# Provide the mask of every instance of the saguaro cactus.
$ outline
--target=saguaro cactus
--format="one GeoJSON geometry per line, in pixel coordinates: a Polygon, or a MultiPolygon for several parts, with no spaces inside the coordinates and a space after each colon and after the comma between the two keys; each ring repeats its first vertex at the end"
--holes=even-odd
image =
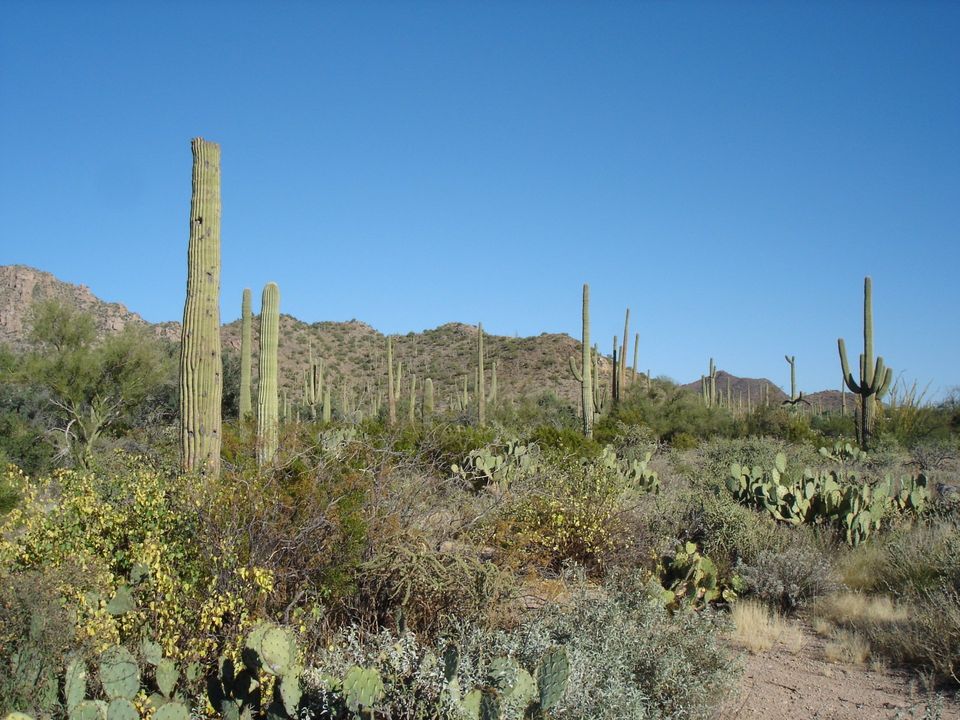
{"type": "Polygon", "coordinates": [[[251,290],[247,288],[243,290],[242,301],[241,340],[240,375],[239,416],[242,421],[252,414],[252,325],[251,290]]]}
{"type": "Polygon", "coordinates": [[[425,424],[431,422],[434,411],[434,387],[432,378],[426,378],[424,386],[424,393],[422,409],[422,419],[425,424]]]}
{"type": "Polygon", "coordinates": [[[785,355],[785,360],[790,366],[790,400],[795,402],[798,398],[796,387],[795,356],[789,356],[785,355]]]}
{"type": "Polygon", "coordinates": [[[486,406],[484,360],[484,353],[483,332],[482,323],[478,323],[478,338],[477,353],[478,363],[477,386],[478,408],[478,420],[480,428],[485,425],[485,410],[486,406]]]}
{"type": "Polygon", "coordinates": [[[889,388],[892,380],[892,369],[886,367],[882,357],[877,357],[874,365],[873,325],[872,310],[872,280],[868,275],[864,280],[864,352],[860,356],[860,382],[856,381],[849,368],[844,339],[838,337],[838,346],[845,383],[852,393],[860,396],[859,440],[862,449],[867,450],[871,440],[876,411],[876,401],[882,398],[889,388]]]}
{"type": "Polygon", "coordinates": [[[415,424],[416,420],[416,400],[417,378],[416,376],[411,376],[410,397],[408,412],[408,420],[411,425],[415,424]]]}
{"type": "Polygon", "coordinates": [[[619,378],[619,384],[625,386],[629,383],[627,376],[627,368],[626,361],[628,350],[628,342],[629,326],[630,310],[628,306],[625,315],[625,321],[622,347],[620,353],[619,378]]]}
{"type": "Polygon", "coordinates": [[[498,389],[497,366],[497,362],[495,359],[492,364],[491,379],[491,385],[490,392],[488,396],[488,402],[494,405],[497,401],[498,389]]]}
{"type": "Polygon", "coordinates": [[[271,462],[277,450],[278,440],[278,381],[277,376],[278,362],[279,314],[279,289],[275,283],[271,282],[265,286],[262,296],[260,330],[259,377],[258,406],[257,446],[258,464],[262,466],[271,462]]]}
{"type": "Polygon", "coordinates": [[[633,374],[632,380],[634,381],[637,379],[638,361],[639,333],[635,333],[634,348],[633,361],[632,376],[633,374]]]}
{"type": "Polygon", "coordinates": [[[200,471],[215,477],[220,471],[222,374],[219,304],[220,298],[220,230],[221,226],[220,149],[217,144],[196,137],[191,143],[193,162],[189,233],[187,290],[183,318],[180,363],[180,399],[182,467],[185,472],[200,471]]]}
{"type": "Polygon", "coordinates": [[[392,338],[387,336],[387,359],[388,381],[387,393],[388,397],[388,421],[391,426],[396,424],[397,420],[397,397],[395,387],[393,360],[393,353],[392,338]]]}
{"type": "Polygon", "coordinates": [[[577,370],[574,360],[570,357],[570,368],[575,378],[581,385],[583,430],[586,437],[592,437],[593,431],[594,409],[594,400],[593,385],[591,375],[591,366],[592,362],[590,340],[589,291],[589,285],[585,283],[583,287],[582,312],[582,348],[581,369],[577,370]]]}

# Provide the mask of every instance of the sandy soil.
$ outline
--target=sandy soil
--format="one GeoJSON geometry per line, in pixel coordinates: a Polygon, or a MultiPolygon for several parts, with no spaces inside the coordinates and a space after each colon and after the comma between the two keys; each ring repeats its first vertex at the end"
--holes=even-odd
{"type": "MultiPolygon", "coordinates": [[[[764,652],[755,655],[743,650],[745,670],[739,694],[727,702],[716,716],[717,720],[756,718],[762,720],[784,719],[851,720],[881,719],[924,720],[928,697],[915,677],[903,672],[829,662],[825,656],[825,641],[801,623],[805,642],[796,654],[781,643],[764,652]]],[[[944,699],[940,715],[932,714],[929,719],[960,720],[960,702],[954,697],[944,699]]]]}

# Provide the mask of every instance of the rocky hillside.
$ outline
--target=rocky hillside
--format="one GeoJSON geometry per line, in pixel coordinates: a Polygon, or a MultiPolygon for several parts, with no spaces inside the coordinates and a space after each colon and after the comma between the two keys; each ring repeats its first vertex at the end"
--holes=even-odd
{"type": "MultiPolygon", "coordinates": [[[[281,318],[280,368],[282,385],[291,401],[300,399],[311,347],[316,357],[324,359],[335,394],[346,384],[356,397],[386,389],[385,335],[360,321],[306,323],[284,314],[281,318]]],[[[121,304],[102,301],[85,286],[62,282],[49,273],[20,265],[0,266],[0,342],[18,348],[26,345],[28,308],[35,301],[54,297],[93,314],[100,334],[118,332],[130,323],[150,327],[159,337],[178,342],[181,331],[177,322],[150,324],[121,304]]],[[[579,387],[568,368],[569,358],[579,358],[579,341],[563,334],[545,334],[535,337],[486,336],[485,347],[488,368],[496,361],[500,396],[538,395],[549,390],[570,404],[579,405],[579,387]]],[[[433,379],[439,404],[447,405],[459,388],[461,392],[465,376],[473,393],[477,331],[476,326],[452,323],[422,332],[395,337],[395,359],[403,364],[404,392],[408,392],[410,376],[433,379]]],[[[734,405],[759,402],[766,384],[772,402],[779,403],[787,398],[783,391],[767,379],[739,378],[725,371],[718,370],[717,389],[726,396],[728,386],[734,405]]],[[[240,353],[240,321],[223,325],[222,337],[225,354],[240,353]]],[[[814,409],[839,409],[840,392],[824,391],[807,396],[814,409]]],[[[610,383],[609,359],[601,360],[601,382],[610,383]]],[[[683,387],[700,393],[699,379],[683,387]]],[[[257,323],[254,319],[254,352],[256,356],[257,323]]]]}
{"type": "Polygon", "coordinates": [[[100,335],[119,331],[129,324],[153,327],[159,336],[179,339],[179,323],[149,324],[136,313],[129,310],[122,304],[106,302],[96,297],[87,286],[68,283],[59,280],[49,273],[21,265],[0,266],[0,342],[17,348],[25,346],[28,332],[28,313],[32,302],[55,298],[91,314],[95,319],[97,330],[100,335]]]}

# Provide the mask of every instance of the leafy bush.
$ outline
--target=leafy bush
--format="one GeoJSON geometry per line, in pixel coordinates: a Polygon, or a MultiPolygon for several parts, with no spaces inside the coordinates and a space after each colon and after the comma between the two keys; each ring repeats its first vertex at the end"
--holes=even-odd
{"type": "Polygon", "coordinates": [[[24,489],[21,505],[0,519],[0,568],[5,583],[21,583],[30,573],[47,572],[56,574],[77,567],[80,579],[62,581],[57,588],[57,597],[75,617],[75,641],[82,644],[90,639],[92,652],[137,636],[147,626],[170,657],[198,660],[214,657],[225,637],[235,633],[258,601],[271,590],[270,573],[238,564],[236,557],[200,540],[198,530],[199,499],[192,493],[192,480],[166,478],[137,458],[129,458],[123,471],[110,475],[63,470],[37,480],[15,479],[24,489]],[[121,616],[111,612],[107,602],[122,588],[127,588],[136,605],[135,611],[121,616]]]}
{"type": "Polygon", "coordinates": [[[832,567],[819,549],[811,546],[799,545],[778,551],[764,550],[749,564],[739,561],[735,569],[745,583],[748,593],[785,612],[795,610],[807,602],[837,589],[838,585],[832,578],[832,567]]]}
{"type": "MultiPolygon", "coordinates": [[[[384,680],[384,696],[377,710],[386,716],[412,718],[458,717],[444,678],[444,658],[449,647],[457,647],[459,659],[457,674],[460,692],[488,684],[495,657],[509,657],[532,669],[549,648],[563,646],[570,661],[570,678],[560,702],[550,713],[557,720],[570,719],[671,718],[708,716],[734,682],[737,668],[717,638],[725,623],[723,616],[710,611],[670,615],[658,602],[646,596],[643,576],[619,576],[614,584],[600,590],[578,585],[569,601],[547,605],[513,630],[492,630],[481,624],[460,621],[433,642],[411,633],[362,632],[355,626],[343,628],[308,661],[307,684],[319,689],[325,687],[325,677],[341,677],[352,666],[376,668],[384,680]]],[[[523,717],[522,707],[504,707],[504,718],[519,720],[523,717]]]]}
{"type": "Polygon", "coordinates": [[[544,464],[541,472],[531,479],[510,498],[510,504],[504,511],[497,533],[497,541],[504,546],[527,551],[553,568],[558,568],[566,561],[573,561],[595,569],[601,567],[619,544],[629,540],[620,532],[621,520],[619,500],[629,484],[621,472],[595,461],[555,460],[544,464]]]}

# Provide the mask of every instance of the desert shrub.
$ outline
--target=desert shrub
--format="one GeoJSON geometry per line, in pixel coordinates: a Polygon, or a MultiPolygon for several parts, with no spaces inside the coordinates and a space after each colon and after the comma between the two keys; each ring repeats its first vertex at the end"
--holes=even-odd
{"type": "MultiPolygon", "coordinates": [[[[623,576],[606,588],[594,589],[578,584],[568,601],[546,605],[515,628],[494,630],[483,624],[458,621],[433,641],[410,633],[379,631],[365,633],[353,625],[341,629],[308,660],[307,683],[322,689],[324,676],[342,677],[350,666],[376,667],[384,681],[384,698],[378,708],[385,716],[411,718],[459,717],[444,690],[443,660],[447,647],[456,646],[459,656],[457,679],[461,693],[486,684],[492,660],[509,656],[531,670],[549,647],[563,646],[570,661],[570,677],[560,703],[550,711],[553,718],[562,719],[676,718],[706,716],[721,700],[735,678],[736,668],[718,638],[718,631],[726,626],[722,615],[711,612],[670,614],[646,595],[642,576],[623,576]]],[[[505,706],[503,717],[520,720],[524,708],[505,706]]],[[[323,717],[323,703],[315,709],[323,717]]]]}
{"type": "Polygon", "coordinates": [[[91,640],[92,652],[137,636],[147,626],[170,657],[197,660],[213,658],[226,637],[234,637],[253,607],[270,591],[272,580],[268,571],[239,565],[236,558],[217,546],[199,541],[198,520],[201,504],[192,491],[195,481],[189,478],[167,478],[136,458],[129,458],[124,470],[111,475],[65,470],[37,480],[17,478],[24,490],[21,505],[0,519],[0,567],[5,583],[20,583],[28,574],[42,570],[55,573],[76,567],[82,582],[66,581],[57,586],[57,597],[75,618],[74,641],[91,640]],[[124,585],[130,587],[137,609],[122,615],[110,614],[106,604],[124,585]]]}
{"type": "Polygon", "coordinates": [[[727,410],[720,408],[706,408],[698,394],[664,380],[657,380],[648,393],[646,387],[639,384],[630,387],[618,406],[602,417],[595,427],[596,437],[602,442],[610,442],[617,432],[617,424],[642,425],[650,428],[658,438],[676,447],[675,437],[682,433],[698,438],[704,438],[720,435],[731,436],[739,433],[737,422],[727,410]]]}
{"type": "Polygon", "coordinates": [[[779,550],[762,550],[749,565],[741,560],[736,566],[736,571],[744,582],[748,593],[784,612],[793,611],[807,602],[837,589],[837,584],[833,579],[832,567],[819,549],[808,545],[798,545],[779,550]]]}
{"type": "Polygon", "coordinates": [[[701,488],[699,492],[690,495],[681,515],[679,538],[697,543],[706,555],[713,559],[722,575],[727,575],[732,571],[738,560],[753,562],[765,549],[782,547],[787,539],[778,530],[775,521],[766,515],[738,504],[729,494],[712,488],[701,488]]]}
{"type": "Polygon", "coordinates": [[[2,672],[0,672],[0,713],[18,711],[38,717],[49,712],[58,705],[58,680],[67,654],[74,646],[74,623],[69,610],[60,599],[59,588],[64,582],[79,587],[83,580],[73,571],[48,571],[41,569],[22,573],[12,577],[0,575],[0,646],[3,650],[2,672]]]}
{"type": "Polygon", "coordinates": [[[566,427],[560,428],[548,425],[540,425],[529,436],[529,442],[535,442],[545,452],[560,456],[569,456],[581,458],[597,458],[603,450],[603,445],[595,439],[585,437],[581,429],[575,429],[566,427]]]}
{"type": "Polygon", "coordinates": [[[871,648],[893,662],[932,674],[935,678],[960,683],[960,561],[960,533],[953,523],[936,520],[902,526],[876,542],[850,552],[842,561],[841,566],[847,582],[871,593],[844,598],[830,597],[822,610],[834,624],[857,633],[868,640],[871,648]]]}
{"type": "Polygon", "coordinates": [[[548,605],[534,618],[520,627],[501,650],[517,656],[524,664],[532,664],[550,645],[563,644],[571,660],[571,678],[561,705],[554,714],[558,718],[665,718],[706,716],[721,699],[735,678],[735,667],[719,639],[719,631],[726,627],[726,617],[712,611],[669,613],[643,590],[648,579],[642,573],[617,575],[602,590],[578,589],[568,603],[548,605]]]}
{"type": "Polygon", "coordinates": [[[666,440],[674,450],[678,451],[695,449],[699,446],[699,442],[696,437],[686,432],[681,431],[672,434],[666,440]]]}
{"type": "Polygon", "coordinates": [[[486,619],[512,591],[512,577],[502,572],[491,562],[482,560],[472,548],[448,542],[441,548],[431,547],[422,536],[414,537],[411,533],[377,547],[374,554],[358,568],[355,593],[341,601],[353,621],[368,627],[400,625],[432,636],[441,626],[456,622],[480,622],[486,619]]]}
{"type": "Polygon", "coordinates": [[[573,561],[593,569],[601,568],[620,543],[630,540],[620,532],[621,518],[619,501],[628,484],[623,474],[598,462],[556,459],[544,464],[540,472],[524,482],[511,494],[508,505],[498,517],[495,542],[516,552],[522,551],[556,569],[566,561],[573,561]]]}

